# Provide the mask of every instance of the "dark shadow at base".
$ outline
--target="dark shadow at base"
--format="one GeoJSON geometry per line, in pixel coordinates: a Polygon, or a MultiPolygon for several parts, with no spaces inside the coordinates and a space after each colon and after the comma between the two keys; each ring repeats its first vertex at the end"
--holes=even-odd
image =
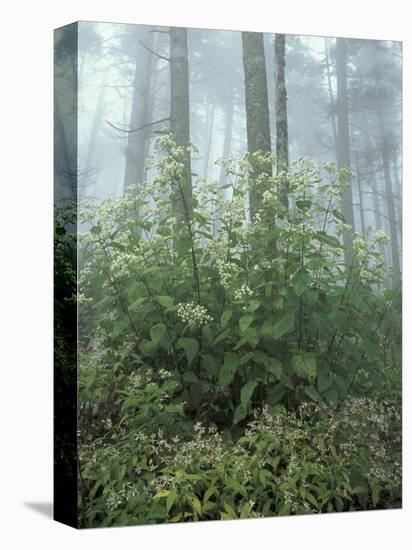
{"type": "Polygon", "coordinates": [[[53,503],[51,502],[26,502],[22,503],[28,508],[49,519],[53,519],[53,503]]]}

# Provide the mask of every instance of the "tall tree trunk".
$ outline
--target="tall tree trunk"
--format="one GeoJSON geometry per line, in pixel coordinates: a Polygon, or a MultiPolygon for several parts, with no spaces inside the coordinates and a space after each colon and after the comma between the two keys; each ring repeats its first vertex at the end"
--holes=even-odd
{"type": "Polygon", "coordinates": [[[131,129],[141,128],[142,129],[128,134],[126,153],[126,163],[124,181],[124,189],[133,184],[138,183],[143,181],[145,177],[145,161],[148,150],[148,142],[150,134],[150,128],[143,127],[150,122],[151,114],[149,106],[153,65],[153,55],[141,45],[140,40],[148,40],[148,48],[152,49],[154,33],[148,33],[139,28],[136,33],[136,59],[132,102],[130,124],[131,129]]]}
{"type": "MultiPolygon", "coordinates": [[[[170,128],[177,145],[188,148],[190,141],[190,118],[189,95],[189,80],[188,49],[187,28],[171,27],[170,33],[170,128]]],[[[184,221],[193,214],[192,197],[191,164],[190,152],[187,148],[184,158],[185,173],[181,181],[177,182],[178,186],[174,198],[179,219],[184,221]]]]}
{"type": "MultiPolygon", "coordinates": [[[[234,104],[234,94],[232,89],[225,108],[225,114],[224,121],[225,119],[224,139],[222,156],[225,160],[231,155],[231,151],[233,128],[234,104]]],[[[225,196],[225,189],[222,189],[226,182],[226,171],[223,165],[221,166],[219,174],[219,187],[217,196],[220,199],[225,196]]],[[[216,234],[220,226],[220,221],[218,218],[218,213],[214,212],[213,227],[214,234],[216,234]]]]}
{"type": "MultiPolygon", "coordinates": [[[[342,38],[336,38],[336,63],[337,85],[337,161],[339,169],[346,167],[350,168],[349,121],[348,106],[347,77],[347,58],[346,39],[342,38]]],[[[355,229],[354,221],[352,189],[350,184],[344,195],[343,214],[347,223],[355,229]]],[[[352,246],[352,231],[344,231],[343,238],[345,249],[345,262],[347,266],[351,263],[352,254],[351,250],[352,246]]]]}
{"type": "MultiPolygon", "coordinates": [[[[280,173],[288,170],[289,165],[288,142],[287,96],[285,78],[285,34],[275,34],[275,58],[276,106],[276,145],[277,167],[277,172],[280,173]]],[[[288,207],[288,194],[287,177],[284,177],[280,191],[280,199],[287,210],[288,207]]]]}
{"type": "Polygon", "coordinates": [[[395,209],[396,213],[399,243],[402,243],[402,227],[403,223],[402,216],[402,185],[400,175],[401,171],[401,167],[398,165],[399,159],[396,154],[393,163],[393,169],[395,188],[394,192],[396,199],[395,209]]]}
{"type": "MultiPolygon", "coordinates": [[[[245,90],[246,119],[248,152],[253,154],[258,151],[265,153],[271,152],[271,144],[268,99],[263,34],[251,32],[242,32],[243,61],[245,90]]],[[[266,188],[263,184],[254,185],[250,193],[250,211],[252,219],[261,206],[263,194],[266,188]]],[[[254,162],[252,156],[252,176],[256,179],[262,172],[262,168],[254,162]]]]}
{"type": "Polygon", "coordinates": [[[356,175],[357,187],[359,198],[359,210],[361,225],[361,231],[364,238],[366,234],[364,214],[363,196],[362,187],[362,179],[360,169],[360,165],[359,160],[358,153],[355,153],[355,159],[356,175]]]}
{"type": "MultiPolygon", "coordinates": [[[[104,100],[106,89],[104,83],[99,94],[97,105],[94,115],[89,140],[86,159],[85,158],[83,178],[85,181],[83,185],[85,189],[90,186],[91,195],[95,198],[97,187],[97,177],[98,167],[95,159],[96,155],[96,151],[98,148],[98,139],[104,116],[105,108],[104,100]]],[[[103,82],[105,83],[105,78],[103,82]]]]}
{"type": "Polygon", "coordinates": [[[203,161],[203,178],[207,181],[208,175],[209,163],[210,157],[210,153],[212,142],[213,133],[214,117],[215,105],[213,101],[209,101],[208,97],[206,104],[207,115],[206,118],[206,136],[204,152],[203,161]]]}
{"type": "Polygon", "coordinates": [[[328,46],[327,38],[325,36],[324,40],[325,60],[327,76],[329,99],[331,110],[331,116],[330,114],[332,130],[333,134],[335,151],[337,148],[337,134],[335,112],[335,102],[333,92],[330,65],[328,46]]]}
{"type": "Polygon", "coordinates": [[[393,277],[393,283],[394,289],[399,285],[401,273],[400,268],[400,256],[399,252],[398,241],[396,217],[392,182],[391,177],[390,170],[389,149],[387,137],[385,133],[385,125],[381,108],[378,108],[378,117],[380,137],[380,141],[382,160],[382,168],[384,179],[386,200],[389,220],[389,225],[391,244],[391,248],[393,268],[394,272],[393,277]]]}

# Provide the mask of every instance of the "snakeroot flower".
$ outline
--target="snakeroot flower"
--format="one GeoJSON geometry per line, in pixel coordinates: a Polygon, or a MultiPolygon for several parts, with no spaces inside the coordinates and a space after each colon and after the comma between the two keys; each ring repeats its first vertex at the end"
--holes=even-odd
{"type": "Polygon", "coordinates": [[[376,231],[375,238],[376,243],[381,244],[389,244],[390,240],[388,236],[386,234],[383,228],[380,228],[376,231]]]}
{"type": "Polygon", "coordinates": [[[178,304],[177,315],[185,322],[189,324],[196,324],[200,326],[207,324],[209,322],[213,321],[213,317],[210,315],[205,307],[199,304],[197,306],[193,301],[188,303],[182,303],[178,304]]]}
{"type": "Polygon", "coordinates": [[[235,289],[234,296],[235,300],[239,300],[239,301],[249,297],[253,296],[253,292],[249,287],[248,285],[244,284],[239,288],[241,289],[235,289]]]}

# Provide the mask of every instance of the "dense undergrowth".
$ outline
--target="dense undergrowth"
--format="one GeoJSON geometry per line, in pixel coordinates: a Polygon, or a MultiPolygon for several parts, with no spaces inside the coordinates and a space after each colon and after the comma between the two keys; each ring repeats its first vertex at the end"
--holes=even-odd
{"type": "MultiPolygon", "coordinates": [[[[157,177],[150,183],[130,187],[124,197],[96,205],[82,205],[81,217],[88,228],[80,243],[79,324],[79,523],[84,526],[185,521],[399,507],[401,502],[401,416],[400,289],[388,290],[380,246],[388,240],[382,230],[366,236],[355,234],[347,263],[339,236],[350,230],[341,213],[342,199],[350,174],[326,164],[320,173],[308,159],[298,159],[287,172],[272,176],[273,157],[265,155],[222,161],[228,174],[224,190],[199,179],[193,181],[193,196],[189,203],[182,191],[185,152],[166,135],[158,139],[157,177]],[[252,220],[248,220],[248,195],[254,185],[264,190],[259,210],[252,220]],[[289,209],[279,200],[279,187],[288,185],[289,209]]],[[[64,250],[64,220],[58,233],[64,250]]]]}

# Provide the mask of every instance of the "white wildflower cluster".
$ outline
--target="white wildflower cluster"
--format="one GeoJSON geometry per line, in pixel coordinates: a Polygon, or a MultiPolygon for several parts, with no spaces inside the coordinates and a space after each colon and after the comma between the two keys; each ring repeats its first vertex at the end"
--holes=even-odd
{"type": "Polygon", "coordinates": [[[367,259],[368,255],[368,245],[367,243],[358,232],[354,234],[353,245],[353,251],[355,256],[359,261],[363,261],[367,259]]]}
{"type": "Polygon", "coordinates": [[[217,236],[210,240],[208,244],[208,252],[213,256],[223,259],[227,254],[227,243],[224,238],[223,232],[219,232],[217,236]]]}
{"type": "Polygon", "coordinates": [[[254,295],[253,291],[252,291],[248,285],[244,284],[240,287],[241,288],[235,290],[234,295],[234,299],[238,301],[240,301],[248,298],[254,295]]]}
{"type": "Polygon", "coordinates": [[[383,228],[380,228],[376,231],[375,238],[376,243],[381,244],[385,244],[383,245],[389,244],[390,240],[388,236],[386,234],[383,228]]]}
{"type": "Polygon", "coordinates": [[[245,215],[244,208],[244,200],[242,196],[238,195],[239,196],[234,196],[231,200],[227,201],[223,201],[222,206],[222,221],[226,222],[231,222],[232,224],[241,223],[244,219],[245,215]]]}
{"type": "Polygon", "coordinates": [[[260,212],[259,211],[254,214],[253,219],[249,225],[248,227],[248,231],[250,235],[257,235],[264,229],[264,225],[262,223],[262,216],[260,212]]]}
{"type": "Polygon", "coordinates": [[[160,379],[165,380],[169,379],[172,375],[173,374],[169,371],[165,369],[161,368],[158,373],[160,379]]]}
{"type": "Polygon", "coordinates": [[[370,280],[371,276],[371,272],[365,269],[362,269],[359,274],[359,277],[362,282],[366,282],[370,280]]]}
{"type": "Polygon", "coordinates": [[[178,304],[177,315],[185,322],[189,324],[196,324],[201,326],[213,321],[213,317],[210,315],[205,307],[199,304],[196,305],[193,301],[188,303],[182,303],[178,304]]]}
{"type": "Polygon", "coordinates": [[[136,257],[132,254],[127,253],[123,252],[120,252],[113,256],[111,263],[111,271],[114,276],[120,278],[125,277],[129,277],[131,273],[131,269],[132,265],[131,264],[135,261],[136,257]]]}
{"type": "Polygon", "coordinates": [[[266,271],[271,271],[273,267],[272,262],[268,260],[264,259],[262,260],[261,260],[253,266],[252,270],[255,272],[266,271]]]}
{"type": "Polygon", "coordinates": [[[221,259],[217,259],[216,263],[217,269],[219,274],[220,282],[225,289],[230,289],[234,274],[236,270],[237,266],[233,262],[227,261],[221,259]]]}

